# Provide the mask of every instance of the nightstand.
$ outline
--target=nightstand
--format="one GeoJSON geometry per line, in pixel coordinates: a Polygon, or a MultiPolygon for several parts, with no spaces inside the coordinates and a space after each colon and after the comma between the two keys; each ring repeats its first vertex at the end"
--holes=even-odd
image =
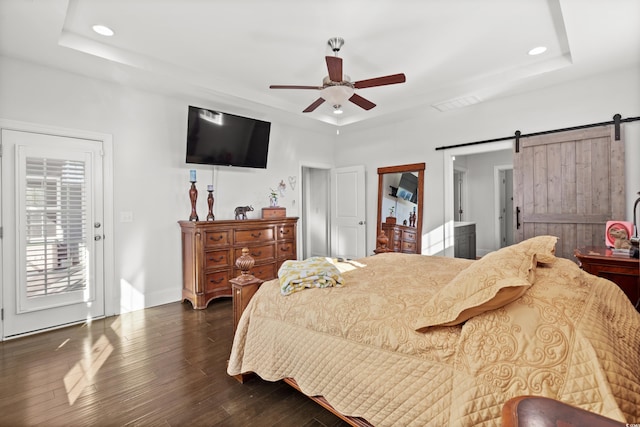
{"type": "Polygon", "coordinates": [[[640,260],[625,256],[613,255],[611,250],[604,247],[586,247],[577,249],[574,253],[579,262],[583,270],[594,275],[605,278],[617,284],[629,298],[636,308],[640,310],[640,260]]]}

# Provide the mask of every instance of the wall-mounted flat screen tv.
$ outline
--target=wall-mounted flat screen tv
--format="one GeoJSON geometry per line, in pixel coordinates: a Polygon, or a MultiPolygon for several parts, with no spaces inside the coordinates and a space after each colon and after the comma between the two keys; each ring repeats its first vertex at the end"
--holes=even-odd
{"type": "Polygon", "coordinates": [[[188,117],[188,127],[186,149],[186,163],[217,165],[258,168],[266,168],[271,123],[264,121],[201,108],[189,106],[188,117]]]}
{"type": "Polygon", "coordinates": [[[405,200],[407,200],[413,203],[417,203],[418,177],[410,173],[402,173],[397,192],[397,196],[405,200]]]}

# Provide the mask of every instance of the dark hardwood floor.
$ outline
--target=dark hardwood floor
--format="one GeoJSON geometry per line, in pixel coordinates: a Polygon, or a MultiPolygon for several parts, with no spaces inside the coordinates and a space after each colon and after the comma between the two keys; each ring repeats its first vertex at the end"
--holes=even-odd
{"type": "Polygon", "coordinates": [[[226,374],[226,363],[232,343],[232,308],[230,299],[221,299],[211,303],[206,310],[193,310],[188,303],[174,303],[0,343],[0,426],[299,426],[347,426],[344,422],[283,382],[269,382],[256,378],[242,385],[226,374]]]}

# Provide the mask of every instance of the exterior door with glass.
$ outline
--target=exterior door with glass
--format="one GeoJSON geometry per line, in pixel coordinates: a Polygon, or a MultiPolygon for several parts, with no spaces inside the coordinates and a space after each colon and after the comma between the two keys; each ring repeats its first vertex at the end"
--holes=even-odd
{"type": "Polygon", "coordinates": [[[40,133],[2,129],[2,208],[4,236],[2,241],[3,261],[3,337],[10,337],[74,323],[104,315],[103,244],[102,142],[40,133]]]}

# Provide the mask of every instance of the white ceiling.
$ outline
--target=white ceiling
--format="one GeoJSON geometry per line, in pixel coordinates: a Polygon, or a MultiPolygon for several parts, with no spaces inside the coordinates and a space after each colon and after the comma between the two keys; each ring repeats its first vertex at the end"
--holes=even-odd
{"type": "Polygon", "coordinates": [[[640,0],[268,0],[0,0],[0,53],[86,75],[218,105],[227,105],[253,112],[252,116],[279,113],[300,121],[302,117],[339,126],[375,119],[381,121],[415,110],[453,101],[459,105],[471,100],[477,103],[640,63],[640,0]],[[354,81],[403,72],[407,83],[355,90],[378,106],[367,112],[352,104],[345,106],[345,114],[336,116],[327,102],[310,114],[301,111],[321,95],[314,90],[270,90],[269,84],[320,85],[327,74],[324,56],[333,54],[326,41],[337,36],[346,40],[339,54],[344,60],[344,72],[354,81]],[[116,33],[110,39],[96,34],[90,28],[98,23],[110,26],[116,33]],[[529,57],[528,49],[541,45],[548,47],[546,54],[529,57]]]}

